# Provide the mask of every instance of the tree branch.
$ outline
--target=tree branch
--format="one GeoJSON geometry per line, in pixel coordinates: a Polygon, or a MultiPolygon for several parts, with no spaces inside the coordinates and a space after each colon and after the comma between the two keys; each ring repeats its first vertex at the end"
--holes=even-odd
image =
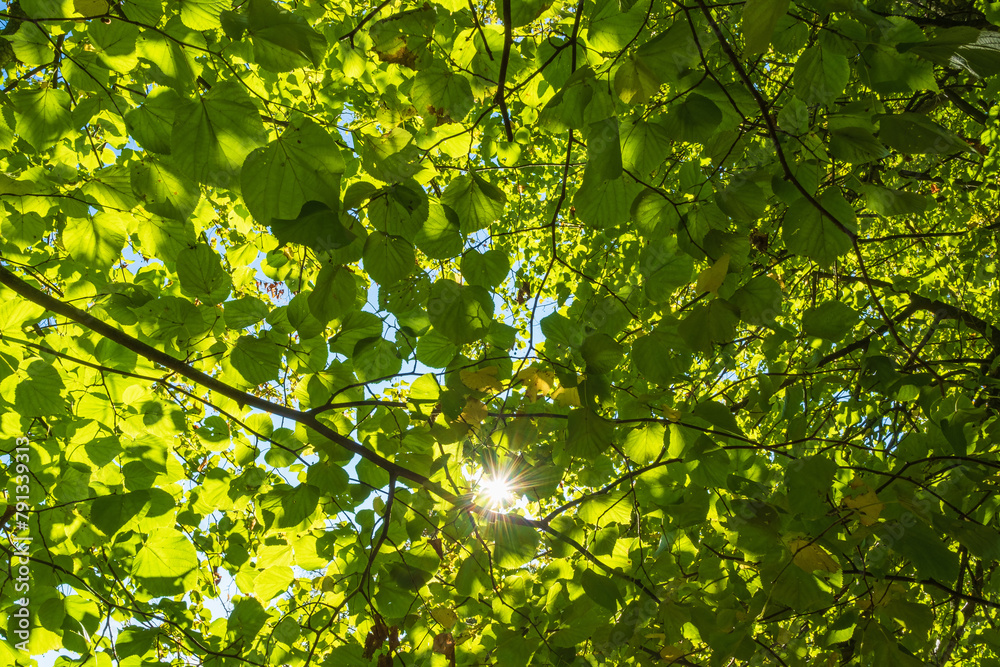
{"type": "Polygon", "coordinates": [[[354,37],[359,30],[381,10],[390,3],[390,0],[385,0],[373,9],[360,20],[357,26],[339,38],[338,41],[349,40],[352,47],[354,46],[354,37]]]}
{"type": "Polygon", "coordinates": [[[507,139],[511,143],[514,139],[511,121],[505,98],[505,89],[510,53],[513,41],[511,0],[502,0],[504,32],[504,44],[501,59],[497,90],[494,100],[499,106],[507,139]]]}

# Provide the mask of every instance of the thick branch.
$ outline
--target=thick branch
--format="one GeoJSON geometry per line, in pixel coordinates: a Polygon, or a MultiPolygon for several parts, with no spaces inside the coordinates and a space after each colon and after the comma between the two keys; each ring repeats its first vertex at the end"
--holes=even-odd
{"type": "Polygon", "coordinates": [[[510,116],[505,99],[505,89],[510,53],[513,41],[513,34],[511,0],[503,0],[502,6],[503,10],[504,38],[504,43],[500,66],[497,91],[494,100],[499,106],[505,130],[507,141],[511,142],[514,140],[510,116]]]}
{"type": "MultiPolygon", "coordinates": [[[[238,402],[294,421],[308,427],[354,454],[373,463],[389,473],[391,478],[408,479],[455,506],[480,515],[488,514],[487,510],[464,497],[456,496],[428,478],[387,459],[344,436],[322,423],[313,415],[239,390],[113,327],[83,311],[50,296],[28,284],[5,267],[0,266],[0,282],[28,300],[52,312],[74,321],[154,363],[169,369],[201,386],[238,402]]],[[[502,520],[540,530],[571,546],[587,559],[610,574],[631,582],[656,601],[658,597],[640,580],[612,568],[601,561],[575,540],[551,527],[546,520],[532,520],[518,514],[504,514],[502,520]]]]}
{"type": "Polygon", "coordinates": [[[453,500],[454,496],[429,479],[391,461],[338,433],[309,414],[242,391],[175,358],[115,328],[83,311],[50,296],[33,287],[19,278],[5,267],[0,266],[0,282],[30,301],[52,312],[66,317],[151,361],[175,372],[212,391],[245,405],[287,418],[309,427],[352,453],[370,461],[391,474],[412,481],[433,491],[449,500],[453,500]]]}
{"type": "Polygon", "coordinates": [[[892,283],[872,278],[865,279],[860,277],[838,274],[819,273],[822,277],[835,278],[841,281],[854,283],[861,282],[868,285],[892,291],[909,297],[911,305],[918,309],[933,313],[937,318],[957,320],[984,336],[996,350],[1000,351],[1000,328],[976,315],[956,306],[911,292],[897,289],[892,283]]]}

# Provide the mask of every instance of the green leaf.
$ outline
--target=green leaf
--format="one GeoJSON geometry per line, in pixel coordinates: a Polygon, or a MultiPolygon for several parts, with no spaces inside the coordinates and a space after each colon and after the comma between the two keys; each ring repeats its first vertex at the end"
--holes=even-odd
{"type": "Polygon", "coordinates": [[[315,317],[323,323],[342,319],[355,309],[358,296],[357,284],[353,273],[345,267],[327,264],[320,271],[316,280],[316,285],[308,297],[309,307],[315,317]]]}
{"type": "Polygon", "coordinates": [[[696,143],[705,143],[712,137],[723,118],[722,113],[716,104],[708,98],[697,93],[690,93],[680,103],[673,105],[662,122],[664,132],[677,141],[696,143]]]}
{"type": "Polygon", "coordinates": [[[363,257],[365,270],[375,281],[383,285],[391,284],[406,277],[415,269],[415,255],[413,245],[401,237],[388,235],[381,232],[375,232],[369,235],[364,247],[363,257]]]}
{"type": "Polygon", "coordinates": [[[859,321],[859,312],[839,301],[834,300],[825,302],[814,308],[810,308],[803,313],[802,320],[802,328],[806,334],[837,342],[843,340],[859,321]]]}
{"type": "MultiPolygon", "coordinates": [[[[622,126],[625,137],[622,148],[622,159],[624,168],[645,175],[664,162],[664,158],[670,146],[670,138],[662,124],[639,120],[633,124],[622,126]]],[[[658,193],[653,193],[660,201],[667,201],[658,193]]]]}
{"type": "Polygon", "coordinates": [[[816,519],[823,517],[831,509],[828,500],[828,493],[837,471],[836,461],[821,455],[798,458],[787,465],[785,471],[785,484],[788,490],[789,510],[793,513],[816,519]]]}
{"type": "Polygon", "coordinates": [[[614,89],[620,99],[627,104],[642,104],[658,91],[662,82],[659,74],[649,67],[647,63],[636,55],[630,55],[621,62],[614,75],[614,89]]]}
{"type": "Polygon", "coordinates": [[[886,145],[902,153],[911,154],[932,154],[936,155],[965,152],[971,150],[970,146],[954,133],[919,113],[904,112],[897,114],[888,114],[879,116],[879,140],[886,145]]]}
{"type": "Polygon", "coordinates": [[[126,240],[125,220],[118,214],[101,212],[87,218],[70,218],[63,233],[63,244],[72,257],[99,270],[106,270],[119,259],[126,240]]]}
{"type": "Polygon", "coordinates": [[[743,321],[756,326],[773,324],[776,317],[782,313],[782,291],[780,285],[772,278],[768,276],[758,276],[753,278],[735,292],[729,301],[739,309],[740,317],[743,321]]]}
{"type": "Polygon", "coordinates": [[[52,62],[55,56],[55,49],[50,37],[38,23],[23,22],[16,33],[7,38],[16,58],[27,65],[37,66],[46,65],[52,62]]]}
{"type": "Polygon", "coordinates": [[[558,92],[552,97],[541,111],[539,120],[541,128],[551,133],[559,133],[571,129],[584,129],[594,122],[608,118],[613,112],[613,100],[597,82],[594,71],[589,67],[582,67],[573,73],[558,92]]]}
{"type": "Polygon", "coordinates": [[[455,344],[460,345],[481,339],[492,324],[493,302],[486,290],[478,287],[463,286],[447,279],[440,279],[433,284],[428,305],[428,315],[434,328],[455,344]]]}
{"type": "Polygon", "coordinates": [[[109,167],[96,170],[90,180],[80,188],[83,192],[101,207],[124,210],[130,210],[138,204],[138,200],[132,192],[129,171],[118,164],[109,167]]]}
{"type": "Polygon", "coordinates": [[[223,267],[219,257],[208,244],[199,243],[192,248],[186,248],[178,253],[177,262],[177,274],[183,292],[211,305],[219,304],[227,299],[232,289],[232,280],[223,267]]]}
{"type": "Polygon", "coordinates": [[[335,495],[347,489],[349,482],[348,473],[339,465],[330,461],[320,461],[309,466],[307,473],[307,482],[318,489],[325,495],[335,495]]]}
{"type": "Polygon", "coordinates": [[[462,275],[469,284],[489,289],[498,287],[508,275],[510,268],[510,261],[507,253],[498,249],[494,249],[481,253],[471,250],[462,255],[461,266],[462,275]]]}
{"type": "Polygon", "coordinates": [[[618,122],[616,118],[609,118],[590,124],[588,129],[587,142],[588,162],[585,170],[591,175],[585,177],[585,182],[598,183],[619,179],[622,174],[622,153],[618,122]]]}
{"type": "Polygon", "coordinates": [[[284,592],[288,592],[294,580],[294,573],[291,567],[284,565],[273,565],[260,572],[255,579],[253,590],[256,597],[263,602],[267,602],[284,592]]]}
{"type": "Polygon", "coordinates": [[[892,190],[872,185],[868,185],[861,189],[865,194],[869,208],[879,215],[888,217],[892,216],[916,214],[922,213],[933,205],[928,197],[917,193],[898,190],[892,190]]]}
{"type": "Polygon", "coordinates": [[[806,49],[799,57],[795,65],[793,76],[795,95],[808,105],[817,104],[829,105],[843,94],[850,76],[850,67],[846,57],[820,45],[814,45],[806,49]]]}
{"type": "Polygon", "coordinates": [[[493,566],[504,569],[517,569],[535,559],[539,539],[538,533],[534,528],[514,523],[499,522],[492,530],[495,543],[493,555],[493,566]]]}
{"type": "Polygon", "coordinates": [[[414,241],[417,247],[431,259],[445,259],[454,257],[461,253],[463,244],[458,216],[452,208],[443,205],[434,198],[429,201],[428,215],[421,228],[417,233],[414,241]]]}
{"type": "Polygon", "coordinates": [[[830,131],[830,149],[834,156],[852,164],[863,164],[884,158],[888,155],[888,151],[875,137],[871,132],[864,128],[848,126],[830,131]]]}
{"type": "Polygon", "coordinates": [[[595,333],[587,337],[582,343],[581,352],[586,363],[588,373],[604,374],[611,371],[620,364],[623,358],[623,347],[609,336],[603,333],[595,333]]]}
{"type": "Polygon", "coordinates": [[[325,130],[311,121],[303,119],[288,126],[278,139],[250,153],[243,164],[240,179],[244,200],[250,212],[259,222],[268,225],[275,219],[293,219],[299,216],[306,202],[323,202],[330,210],[339,208],[340,179],[345,169],[345,163],[336,144],[325,130]]]}
{"type": "Polygon", "coordinates": [[[367,210],[369,219],[376,230],[391,235],[404,237],[407,241],[413,241],[427,219],[430,203],[426,194],[418,183],[412,182],[401,184],[395,184],[374,193],[370,200],[367,210]]]}
{"type": "Polygon", "coordinates": [[[809,126],[809,110],[805,103],[798,97],[791,97],[779,112],[777,118],[778,127],[788,132],[799,134],[806,132],[809,126]]]}
{"type": "Polygon", "coordinates": [[[835,218],[835,222],[821,212],[817,205],[803,198],[798,200],[789,207],[784,217],[782,228],[782,236],[789,251],[813,259],[823,267],[827,267],[852,248],[851,238],[840,227],[852,230],[856,227],[854,210],[838,190],[827,190],[816,201],[820,207],[835,218]]]}
{"type": "Polygon", "coordinates": [[[380,337],[383,330],[383,321],[376,315],[362,311],[356,310],[351,312],[342,320],[339,331],[329,342],[331,351],[339,353],[349,357],[353,354],[356,346],[361,340],[380,337]]]}
{"type": "Polygon", "coordinates": [[[713,344],[722,344],[731,342],[735,337],[738,315],[734,306],[722,300],[715,300],[706,306],[702,305],[694,308],[678,327],[678,332],[689,348],[707,353],[711,352],[713,344]]]}
{"type": "Polygon", "coordinates": [[[380,337],[378,338],[361,340],[354,349],[353,357],[355,372],[361,382],[368,382],[378,379],[393,376],[401,370],[402,362],[395,345],[380,337]]]}
{"type": "Polygon", "coordinates": [[[990,561],[1000,560],[1000,533],[988,526],[979,524],[972,521],[952,518],[945,515],[935,514],[932,518],[935,527],[955,538],[975,557],[990,561]]]}
{"type": "Polygon", "coordinates": [[[357,238],[357,234],[345,225],[340,214],[323,202],[315,201],[307,201],[302,207],[297,217],[291,219],[273,218],[270,222],[270,229],[281,245],[292,243],[303,245],[319,252],[328,252],[348,247],[357,238]]]}
{"type": "Polygon", "coordinates": [[[720,210],[730,217],[740,222],[751,223],[761,218],[766,207],[766,197],[762,189],[750,180],[738,179],[716,194],[715,201],[720,210]]]}
{"type": "Polygon", "coordinates": [[[317,337],[324,333],[326,328],[326,322],[320,321],[312,312],[308,300],[312,293],[300,293],[292,298],[287,307],[286,313],[288,321],[298,334],[300,339],[304,340],[317,337]]]}
{"type": "Polygon", "coordinates": [[[166,218],[153,215],[142,221],[138,226],[137,234],[142,252],[169,261],[176,261],[179,254],[182,250],[195,247],[197,240],[193,225],[190,221],[182,221],[175,218],[166,218]]]}
{"type": "Polygon", "coordinates": [[[603,607],[615,613],[619,607],[624,605],[624,599],[619,588],[613,579],[599,574],[592,570],[585,570],[581,576],[581,584],[587,596],[603,607]]]}
{"type": "Polygon", "coordinates": [[[259,501],[261,514],[263,514],[266,527],[278,529],[293,529],[307,524],[317,509],[321,495],[317,488],[309,484],[303,484],[293,487],[281,484],[262,496],[259,501]]]}
{"type": "Polygon", "coordinates": [[[198,555],[192,542],[182,533],[172,527],[156,529],[144,540],[132,564],[131,573],[149,593],[155,596],[178,595],[188,590],[196,577],[198,565],[198,555]]]}
{"type": "Polygon", "coordinates": [[[143,104],[125,114],[126,125],[138,144],[148,151],[168,155],[171,151],[171,138],[175,112],[185,103],[174,89],[160,87],[153,90],[145,99],[143,104]]]}
{"type": "Polygon", "coordinates": [[[570,412],[568,423],[568,432],[566,442],[566,451],[573,456],[582,459],[590,459],[603,453],[611,445],[614,429],[613,424],[587,408],[579,408],[570,412]]]}
{"type": "Polygon", "coordinates": [[[905,94],[925,90],[938,91],[938,86],[933,65],[929,62],[921,60],[910,53],[901,53],[894,48],[876,43],[863,50],[861,57],[862,67],[860,73],[872,89],[881,94],[905,94]]]}
{"type": "Polygon", "coordinates": [[[699,61],[698,48],[695,42],[690,25],[684,21],[675,21],[669,27],[638,47],[636,57],[647,67],[657,73],[663,83],[677,81],[692,67],[699,61]]]}
{"type": "Polygon", "coordinates": [[[225,302],[224,317],[227,328],[234,329],[243,329],[251,326],[264,319],[270,310],[263,301],[254,297],[242,297],[241,299],[225,302]]]}
{"type": "Polygon", "coordinates": [[[629,9],[620,7],[619,3],[611,0],[598,0],[597,9],[590,17],[590,24],[586,34],[586,38],[592,48],[602,52],[616,52],[625,48],[637,33],[643,22],[645,12],[642,7],[633,6],[629,9]]]}
{"type": "Polygon", "coordinates": [[[149,505],[151,501],[150,492],[143,490],[119,495],[106,495],[94,499],[91,505],[90,518],[94,525],[109,538],[113,537],[124,527],[134,519],[139,518],[141,514],[149,505]]]}
{"type": "Polygon", "coordinates": [[[141,163],[133,163],[131,170],[131,182],[133,191],[149,212],[168,218],[184,220],[194,211],[201,197],[197,184],[175,168],[157,160],[151,159],[141,163]]]}
{"type": "Polygon", "coordinates": [[[696,405],[692,410],[692,414],[704,420],[716,428],[733,433],[743,434],[730,408],[724,404],[717,401],[705,401],[696,405]]]}
{"type": "Polygon", "coordinates": [[[198,31],[210,30],[220,27],[220,13],[229,7],[229,3],[224,0],[181,0],[181,7],[180,12],[181,20],[185,26],[198,31]]]}
{"type": "Polygon", "coordinates": [[[898,45],[900,51],[916,54],[937,64],[964,70],[976,78],[985,78],[1000,73],[1000,40],[995,30],[982,30],[969,26],[959,26],[940,30],[933,38],[913,43],[905,42],[898,45]]]}
{"type": "MultiPolygon", "coordinates": [[[[552,4],[552,0],[510,0],[512,24],[512,27],[518,27],[525,26],[541,16],[552,4]]],[[[496,0],[494,6],[498,17],[504,17],[503,0],[496,0]]]]}
{"type": "Polygon", "coordinates": [[[323,35],[311,28],[304,18],[286,10],[270,0],[251,0],[249,4],[248,27],[252,38],[254,59],[262,67],[273,72],[283,72],[308,66],[319,67],[326,52],[327,44],[323,35]]]}
{"type": "Polygon", "coordinates": [[[138,63],[137,42],[140,33],[139,26],[120,20],[116,17],[106,22],[102,21],[87,21],[87,35],[100,61],[111,70],[122,73],[127,73],[134,69],[138,63]]]}
{"type": "Polygon", "coordinates": [[[762,567],[761,578],[764,589],[776,603],[803,613],[811,612],[828,605],[832,602],[832,598],[818,578],[789,562],[775,563],[762,567]]]}
{"type": "Polygon", "coordinates": [[[771,37],[780,18],[786,14],[789,6],[788,0],[748,0],[743,8],[742,19],[742,29],[745,41],[744,55],[751,56],[762,53],[767,50],[771,37]]]}
{"type": "Polygon", "coordinates": [[[633,367],[650,382],[666,386],[683,375],[691,364],[691,354],[683,340],[678,335],[658,330],[636,340],[632,345],[631,360],[633,367]]]}
{"type": "Polygon", "coordinates": [[[419,362],[433,368],[444,368],[449,365],[459,351],[459,347],[447,337],[434,328],[419,338],[416,348],[416,357],[419,362]]]}
{"type": "Polygon", "coordinates": [[[584,179],[573,199],[573,204],[581,221],[593,228],[599,229],[612,228],[627,222],[630,215],[629,206],[636,196],[637,186],[631,179],[623,177],[610,180],[602,180],[599,170],[591,170],[585,172],[584,179]]]}
{"type": "Polygon", "coordinates": [[[547,341],[571,347],[580,347],[584,339],[583,330],[581,326],[558,313],[552,313],[541,320],[540,324],[542,332],[547,341]]]}
{"type": "Polygon", "coordinates": [[[436,118],[438,122],[461,122],[473,108],[474,102],[472,87],[466,77],[443,68],[437,66],[420,70],[414,78],[410,94],[418,113],[436,118]]]}
{"type": "Polygon", "coordinates": [[[44,417],[64,413],[66,408],[64,399],[65,387],[63,381],[58,372],[53,366],[41,360],[34,360],[29,363],[25,370],[26,377],[9,376],[4,384],[5,398],[8,393],[8,386],[13,380],[13,404],[18,413],[28,418],[35,417],[44,417]]]}
{"type": "Polygon", "coordinates": [[[29,91],[20,91],[11,97],[17,117],[17,133],[34,147],[36,151],[45,151],[69,135],[73,128],[73,123],[70,113],[70,96],[64,91],[52,87],[29,91]]]}
{"type": "Polygon", "coordinates": [[[11,299],[0,303],[0,335],[16,336],[21,333],[22,328],[36,324],[44,315],[45,309],[35,303],[22,300],[11,299]]]}
{"type": "Polygon", "coordinates": [[[671,299],[675,290],[691,281],[695,264],[691,257],[680,252],[676,241],[671,237],[654,238],[642,248],[639,257],[639,270],[645,281],[645,292],[648,298],[655,302],[663,302],[671,299]]]}
{"type": "Polygon", "coordinates": [[[459,217],[461,233],[468,234],[488,227],[502,216],[507,197],[503,191],[475,174],[455,177],[449,184],[442,195],[441,202],[455,211],[459,217]]]}
{"type": "Polygon", "coordinates": [[[630,431],[626,437],[624,444],[625,451],[633,461],[641,465],[650,463],[656,460],[664,449],[667,443],[667,436],[665,427],[658,423],[647,423],[630,431]]]}
{"type": "Polygon", "coordinates": [[[908,521],[906,525],[899,521],[893,521],[885,524],[880,524],[880,532],[886,535],[894,535],[893,541],[887,542],[892,550],[910,561],[915,569],[919,577],[933,579],[945,585],[953,584],[959,573],[959,555],[950,549],[933,530],[918,522],[908,521]]]}
{"type": "Polygon", "coordinates": [[[243,335],[239,337],[231,352],[230,359],[232,365],[248,384],[255,386],[268,382],[279,380],[281,356],[281,348],[269,341],[252,336],[243,335]]]}
{"type": "Polygon", "coordinates": [[[186,96],[194,92],[195,88],[196,70],[201,71],[190,51],[177,42],[179,38],[168,32],[164,33],[146,30],[140,33],[136,45],[139,60],[149,67],[149,77],[159,84],[172,87],[186,96]]]}
{"type": "Polygon", "coordinates": [[[175,112],[171,143],[171,157],[182,172],[199,182],[222,187],[232,187],[238,182],[241,167],[249,154],[264,142],[266,135],[259,113],[243,87],[234,83],[224,82],[215,85],[197,100],[183,105],[175,112]]]}

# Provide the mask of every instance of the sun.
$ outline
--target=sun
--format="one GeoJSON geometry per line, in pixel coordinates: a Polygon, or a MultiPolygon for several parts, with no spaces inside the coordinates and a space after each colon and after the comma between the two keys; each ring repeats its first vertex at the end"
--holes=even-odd
{"type": "Polygon", "coordinates": [[[513,491],[510,480],[502,476],[494,475],[484,475],[479,481],[477,485],[477,493],[485,502],[487,509],[497,512],[502,511],[506,505],[513,501],[514,497],[513,491]]]}

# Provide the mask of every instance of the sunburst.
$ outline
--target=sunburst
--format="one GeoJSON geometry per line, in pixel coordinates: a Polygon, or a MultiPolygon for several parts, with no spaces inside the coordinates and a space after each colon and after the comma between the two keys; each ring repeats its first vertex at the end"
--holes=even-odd
{"type": "Polygon", "coordinates": [[[501,473],[484,473],[477,483],[477,494],[483,501],[486,509],[496,512],[503,512],[515,499],[511,480],[501,473]]]}

